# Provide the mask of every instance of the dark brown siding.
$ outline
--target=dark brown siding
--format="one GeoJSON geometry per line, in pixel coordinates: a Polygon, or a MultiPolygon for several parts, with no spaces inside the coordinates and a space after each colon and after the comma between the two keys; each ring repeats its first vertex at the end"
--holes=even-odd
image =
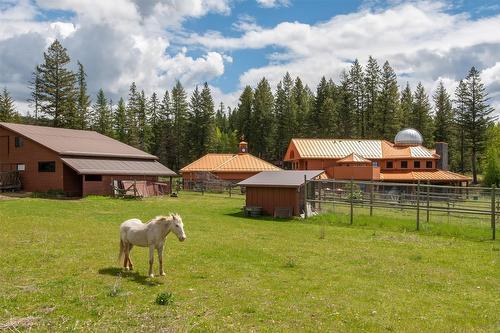
{"type": "Polygon", "coordinates": [[[15,137],[19,135],[0,127],[0,137],[8,137],[8,148],[5,144],[5,139],[1,139],[3,143],[0,146],[0,166],[3,168],[10,167],[13,171],[16,164],[25,164],[25,171],[21,172],[21,180],[24,191],[37,191],[44,192],[51,189],[56,190],[63,190],[63,164],[58,155],[54,152],[37,143],[26,138],[22,137],[22,147],[15,148],[15,137]],[[46,161],[55,161],[56,167],[55,172],[38,172],[38,162],[43,162],[46,161]]]}
{"type": "Polygon", "coordinates": [[[64,187],[64,191],[68,196],[72,196],[77,197],[82,196],[82,176],[77,174],[76,171],[75,171],[66,165],[64,165],[63,170],[64,187]]]}
{"type": "Polygon", "coordinates": [[[273,215],[276,207],[291,207],[294,215],[300,215],[299,204],[299,193],[296,188],[285,188],[263,187],[246,187],[246,206],[255,206],[262,207],[264,213],[268,215],[273,215]]]}

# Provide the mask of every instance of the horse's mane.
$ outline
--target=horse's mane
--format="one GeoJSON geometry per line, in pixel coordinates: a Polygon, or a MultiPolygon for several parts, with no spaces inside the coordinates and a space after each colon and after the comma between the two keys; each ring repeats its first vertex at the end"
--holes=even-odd
{"type": "Polygon", "coordinates": [[[170,213],[167,215],[161,215],[157,216],[148,222],[149,223],[153,224],[157,223],[161,220],[164,220],[171,221],[175,219],[180,217],[181,216],[177,213],[170,213]]]}

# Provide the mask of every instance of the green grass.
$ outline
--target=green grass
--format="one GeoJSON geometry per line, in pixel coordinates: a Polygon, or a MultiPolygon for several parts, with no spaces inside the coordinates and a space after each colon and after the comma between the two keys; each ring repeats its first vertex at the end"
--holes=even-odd
{"type": "Polygon", "coordinates": [[[467,231],[438,235],[432,228],[417,233],[405,216],[368,217],[359,212],[354,225],[350,226],[343,215],[316,217],[308,221],[294,220],[251,219],[242,217],[240,209],[244,203],[241,197],[231,198],[215,195],[182,192],[179,198],[157,198],[140,201],[92,197],[77,201],[36,199],[23,199],[0,202],[0,328],[7,323],[21,331],[24,326],[12,324],[14,320],[29,322],[36,331],[246,331],[425,332],[500,332],[500,242],[467,237],[467,231]],[[147,278],[147,249],[134,248],[132,255],[137,270],[124,273],[118,266],[118,226],[125,219],[135,217],[145,220],[172,211],[178,212],[183,216],[188,240],[182,244],[170,235],[165,249],[166,277],[147,278]],[[165,306],[157,304],[157,299],[169,295],[165,306]]]}

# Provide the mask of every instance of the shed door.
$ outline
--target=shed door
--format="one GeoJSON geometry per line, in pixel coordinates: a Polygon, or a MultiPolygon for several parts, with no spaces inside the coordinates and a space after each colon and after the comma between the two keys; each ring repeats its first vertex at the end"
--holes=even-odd
{"type": "Polygon", "coordinates": [[[6,163],[8,158],[8,152],[9,147],[8,145],[9,141],[9,137],[7,136],[0,136],[0,164],[2,163],[6,163]]]}

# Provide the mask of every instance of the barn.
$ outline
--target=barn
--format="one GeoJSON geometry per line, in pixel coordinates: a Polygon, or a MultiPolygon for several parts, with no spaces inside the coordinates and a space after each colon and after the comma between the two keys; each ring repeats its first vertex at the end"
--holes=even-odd
{"type": "Polygon", "coordinates": [[[327,139],[293,138],[288,147],[284,160],[288,167],[294,170],[315,170],[320,169],[324,170],[329,178],[341,180],[365,180],[408,183],[415,183],[419,181],[429,182],[433,184],[456,185],[467,185],[471,178],[448,170],[448,143],[437,142],[434,150],[423,146],[423,137],[416,129],[406,128],[397,133],[392,143],[386,140],[346,139],[337,138],[327,139]]]}
{"type": "Polygon", "coordinates": [[[324,170],[312,170],[302,171],[282,170],[284,171],[266,172],[262,172],[243,181],[237,184],[246,188],[246,209],[256,209],[261,210],[265,215],[280,216],[298,216],[303,212],[304,208],[303,202],[304,194],[304,186],[305,179],[310,180],[326,178],[324,170]]]}
{"type": "Polygon", "coordinates": [[[239,150],[237,154],[231,154],[209,153],[194,161],[180,170],[183,178],[185,188],[190,189],[197,184],[201,182],[215,182],[236,183],[264,171],[278,171],[282,169],[249,153],[248,150],[248,143],[242,140],[239,144],[239,150]]]}
{"type": "Polygon", "coordinates": [[[108,195],[113,193],[112,183],[139,181],[147,186],[145,190],[157,184],[159,176],[176,176],[174,172],[160,163],[157,157],[113,139],[93,131],[89,131],[7,123],[0,122],[0,172],[17,172],[20,177],[22,189],[26,191],[46,192],[50,190],[63,191],[67,196],[108,195]]]}

